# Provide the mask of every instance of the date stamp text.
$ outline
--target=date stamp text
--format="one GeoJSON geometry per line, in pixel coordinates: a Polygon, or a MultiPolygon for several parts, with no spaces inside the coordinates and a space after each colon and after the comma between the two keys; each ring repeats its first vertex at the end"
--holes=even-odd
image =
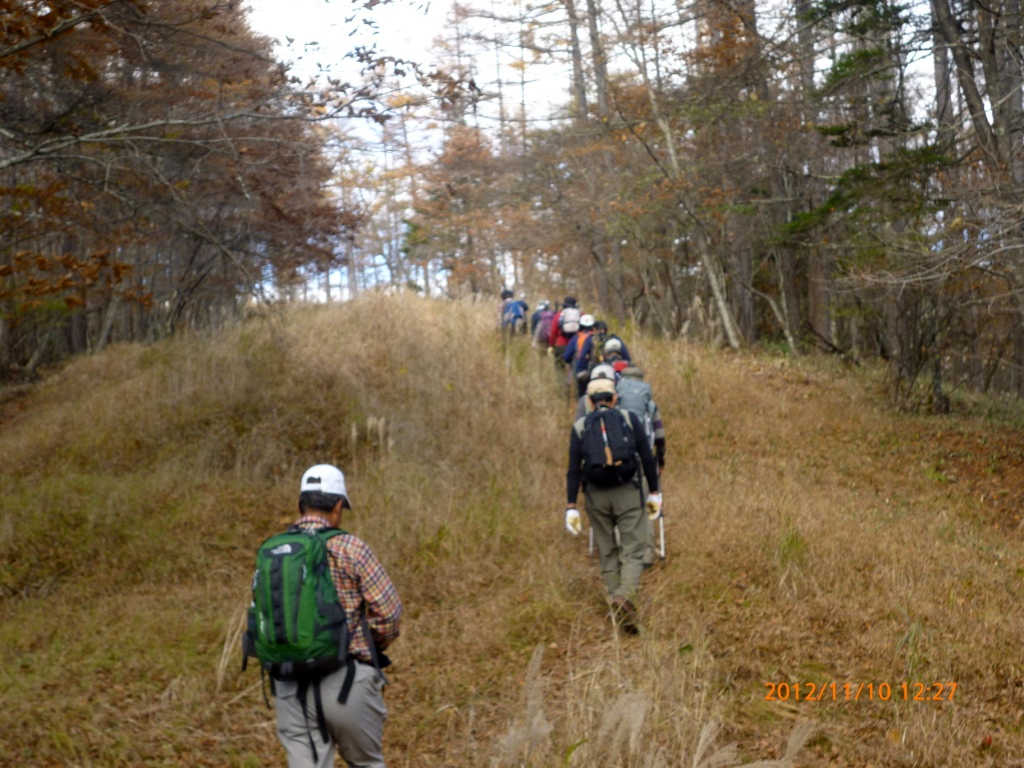
{"type": "Polygon", "coordinates": [[[931,683],[913,682],[831,682],[825,683],[803,682],[794,683],[780,682],[767,682],[763,684],[767,690],[764,697],[765,701],[804,701],[813,702],[836,701],[909,701],[930,702],[953,701],[958,686],[956,682],[935,682],[931,683]]]}

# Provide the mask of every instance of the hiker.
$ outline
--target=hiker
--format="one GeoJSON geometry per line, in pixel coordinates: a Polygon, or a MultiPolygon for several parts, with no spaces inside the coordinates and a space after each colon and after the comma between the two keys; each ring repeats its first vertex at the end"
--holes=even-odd
{"type": "Polygon", "coordinates": [[[593,323],[592,333],[581,342],[575,362],[575,374],[577,381],[581,382],[581,396],[590,377],[590,371],[594,366],[604,362],[613,362],[619,360],[631,361],[630,353],[624,342],[616,334],[610,334],[606,321],[598,320],[593,323]]]}
{"type": "MultiPolygon", "coordinates": [[[[597,379],[607,379],[617,383],[619,375],[611,364],[599,364],[592,369],[590,373],[590,381],[597,379]]],[[[593,405],[588,395],[585,393],[579,397],[574,421],[585,416],[593,410],[593,405]]]]}
{"type": "MultiPolygon", "coordinates": [[[[666,443],[665,431],[660,411],[653,397],[651,385],[645,381],[643,370],[631,363],[621,368],[616,385],[618,408],[633,411],[643,421],[651,447],[654,453],[660,474],[665,465],[666,443]]],[[[649,520],[646,526],[647,539],[644,554],[644,567],[649,568],[655,564],[655,535],[653,521],[649,520]]],[[[617,362],[613,368],[618,366],[617,362]]]]}
{"type": "Polygon", "coordinates": [[[587,393],[595,410],[574,423],[570,436],[565,525],[570,534],[579,535],[582,527],[576,500],[581,486],[585,495],[586,509],[599,555],[601,576],[608,591],[615,623],[629,633],[640,632],[636,603],[643,567],[645,517],[657,519],[661,508],[657,468],[643,425],[628,412],[615,408],[616,394],[614,381],[599,377],[588,384],[587,393]],[[642,494],[641,474],[646,478],[648,490],[646,503],[642,494]],[[619,532],[618,542],[615,535],[616,527],[619,532]]]}
{"type": "Polygon", "coordinates": [[[547,348],[551,327],[555,314],[551,307],[551,303],[546,300],[542,300],[535,311],[530,318],[530,326],[531,344],[535,349],[547,348]]]}
{"type": "Polygon", "coordinates": [[[531,318],[532,327],[531,334],[532,340],[531,345],[538,350],[545,350],[550,348],[548,342],[556,314],[549,301],[543,301],[538,309],[531,318]]]}
{"type": "Polygon", "coordinates": [[[350,635],[347,661],[340,668],[306,679],[273,679],[272,687],[275,697],[278,736],[285,750],[289,768],[327,768],[334,765],[334,747],[349,766],[385,767],[382,749],[383,728],[387,713],[382,694],[385,678],[380,670],[391,663],[383,653],[399,635],[402,605],[391,579],[366,543],[351,534],[329,530],[340,528],[344,508],[351,510],[343,473],[336,467],[324,464],[311,467],[302,477],[298,502],[299,516],[292,529],[331,535],[326,541],[328,566],[350,635]]]}
{"type": "Polygon", "coordinates": [[[497,327],[500,332],[504,327],[504,318],[507,306],[514,297],[513,291],[507,288],[503,288],[500,294],[501,300],[497,312],[497,327]]]}
{"type": "Polygon", "coordinates": [[[595,329],[595,320],[592,314],[585,314],[580,317],[579,330],[568,342],[562,356],[562,360],[568,368],[570,385],[577,388],[579,395],[586,394],[589,370],[585,367],[582,371],[578,368],[578,361],[584,346],[595,329]]]}
{"type": "Polygon", "coordinates": [[[501,323],[502,330],[509,335],[514,335],[526,332],[528,306],[523,295],[518,299],[514,300],[510,298],[504,303],[503,307],[501,323]]]}
{"type": "Polygon", "coordinates": [[[648,429],[648,435],[660,470],[664,468],[666,447],[664,426],[659,409],[654,399],[650,383],[644,380],[644,371],[632,363],[621,368],[617,365],[612,366],[617,369],[616,387],[619,407],[632,410],[645,418],[645,425],[648,429]]]}
{"type": "Polygon", "coordinates": [[[569,341],[578,331],[581,312],[577,305],[577,300],[570,295],[565,297],[562,308],[554,317],[549,334],[548,341],[549,350],[554,357],[557,365],[562,364],[562,356],[569,341]]]}

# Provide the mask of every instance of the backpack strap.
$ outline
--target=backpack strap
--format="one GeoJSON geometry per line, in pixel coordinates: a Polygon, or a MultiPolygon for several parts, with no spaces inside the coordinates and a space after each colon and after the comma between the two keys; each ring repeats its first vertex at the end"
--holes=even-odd
{"type": "Polygon", "coordinates": [[[380,655],[377,650],[368,623],[368,618],[365,609],[361,611],[361,624],[366,635],[372,661],[375,668],[382,680],[384,685],[388,685],[389,682],[383,672],[380,660],[380,655]]]}
{"type": "Polygon", "coordinates": [[[635,426],[633,423],[631,412],[627,409],[618,409],[620,413],[622,413],[627,426],[634,434],[635,438],[635,426]]]}
{"type": "MultiPolygon", "coordinates": [[[[317,726],[322,739],[326,742],[328,740],[325,719],[323,715],[320,692],[319,677],[313,680],[317,726]]],[[[310,682],[309,678],[298,681],[297,697],[299,699],[304,721],[308,727],[309,719],[306,700],[310,682]]],[[[308,737],[314,764],[318,763],[318,755],[311,728],[308,728],[308,737]]]]}
{"type": "MultiPolygon", "coordinates": [[[[385,685],[390,684],[383,672],[378,652],[369,627],[364,602],[359,608],[360,624],[364,631],[370,652],[373,665],[385,685]]],[[[347,667],[346,679],[339,693],[338,702],[344,705],[354,682],[356,659],[350,655],[346,661],[347,667]]]]}
{"type": "Polygon", "coordinates": [[[339,704],[345,704],[353,686],[355,677],[355,666],[356,662],[353,656],[348,656],[345,663],[346,669],[346,675],[338,696],[337,700],[339,704]]]}

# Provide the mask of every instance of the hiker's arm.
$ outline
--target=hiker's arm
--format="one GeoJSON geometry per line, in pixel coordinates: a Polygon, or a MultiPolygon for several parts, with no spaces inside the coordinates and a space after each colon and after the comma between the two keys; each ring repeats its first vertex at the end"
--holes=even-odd
{"type": "Polygon", "coordinates": [[[636,425],[637,448],[643,468],[644,474],[647,480],[649,493],[657,493],[660,489],[657,463],[650,445],[643,422],[630,416],[630,420],[636,425]]]}
{"type": "Polygon", "coordinates": [[[583,372],[589,369],[594,352],[594,345],[592,342],[592,337],[587,337],[589,338],[585,341],[577,362],[577,372],[583,372]]]}
{"type": "Polygon", "coordinates": [[[567,504],[571,505],[575,505],[580,488],[582,475],[581,468],[582,462],[581,441],[574,428],[571,433],[569,451],[569,464],[566,478],[567,488],[567,504]]]}
{"type": "Polygon", "coordinates": [[[655,453],[659,466],[663,467],[665,462],[666,446],[666,437],[662,419],[659,408],[652,401],[653,413],[651,423],[654,439],[655,453]]]}
{"type": "Polygon", "coordinates": [[[367,619],[376,649],[383,651],[400,635],[400,621],[403,611],[402,604],[392,581],[374,554],[367,547],[359,561],[360,588],[366,608],[367,619]]]}

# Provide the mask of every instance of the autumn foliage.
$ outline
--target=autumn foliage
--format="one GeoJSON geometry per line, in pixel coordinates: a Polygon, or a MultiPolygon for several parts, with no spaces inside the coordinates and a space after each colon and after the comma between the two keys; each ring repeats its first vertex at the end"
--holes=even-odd
{"type": "Polygon", "coordinates": [[[95,0],[88,2],[16,3],[4,10],[0,62],[7,74],[0,89],[0,232],[0,374],[33,369],[40,361],[122,340],[154,338],[184,326],[211,323],[249,296],[274,284],[287,284],[304,265],[334,259],[331,240],[353,224],[324,191],[331,172],[314,127],[301,119],[311,106],[271,55],[270,41],[253,35],[237,2],[95,0]]]}

